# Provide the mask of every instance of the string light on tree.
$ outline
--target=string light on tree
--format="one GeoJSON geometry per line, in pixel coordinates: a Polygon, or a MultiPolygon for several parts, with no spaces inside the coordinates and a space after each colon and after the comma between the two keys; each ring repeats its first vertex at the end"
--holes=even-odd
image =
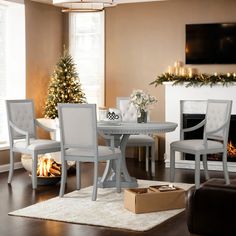
{"type": "Polygon", "coordinates": [[[86,99],[85,95],[81,88],[81,86],[75,64],[74,64],[72,56],[69,53],[65,48],[63,54],[60,58],[50,79],[48,90],[47,98],[45,106],[44,113],[45,118],[49,118],[53,119],[58,117],[57,106],[58,103],[85,103],[86,99]]]}

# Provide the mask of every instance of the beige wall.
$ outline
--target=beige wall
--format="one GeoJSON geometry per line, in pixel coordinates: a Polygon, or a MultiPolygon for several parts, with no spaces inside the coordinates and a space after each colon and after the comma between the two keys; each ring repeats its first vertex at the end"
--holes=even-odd
{"type": "MultiPolygon", "coordinates": [[[[62,51],[63,39],[63,15],[60,9],[49,5],[37,3],[29,0],[25,0],[26,30],[26,97],[33,99],[35,103],[36,117],[41,117],[46,95],[49,78],[62,51]]],[[[9,162],[8,151],[1,151],[0,165],[5,164],[9,162]]],[[[39,130],[40,137],[47,135],[40,130],[39,130]]]]}
{"type": "Polygon", "coordinates": [[[26,97],[34,99],[36,107],[36,116],[38,117],[42,116],[42,113],[45,102],[46,97],[49,78],[53,71],[55,65],[62,51],[63,41],[63,15],[60,9],[55,7],[44,4],[37,3],[29,0],[27,0],[25,4],[26,24],[26,97]]]}
{"type": "MultiPolygon", "coordinates": [[[[148,3],[124,4],[106,10],[106,107],[115,106],[115,100],[117,96],[129,96],[132,90],[139,88],[147,90],[158,98],[159,101],[151,115],[152,120],[165,121],[165,97],[164,86],[153,87],[148,84],[158,75],[167,70],[168,65],[173,65],[176,60],[185,61],[184,51],[185,43],[185,24],[196,23],[219,22],[236,22],[236,0],[172,0],[170,1],[152,2],[148,3]]],[[[229,72],[236,71],[236,65],[201,65],[193,67],[202,72],[206,72],[210,73],[219,72],[229,72]]],[[[164,150],[164,139],[161,137],[161,157],[163,156],[164,150]]]]}

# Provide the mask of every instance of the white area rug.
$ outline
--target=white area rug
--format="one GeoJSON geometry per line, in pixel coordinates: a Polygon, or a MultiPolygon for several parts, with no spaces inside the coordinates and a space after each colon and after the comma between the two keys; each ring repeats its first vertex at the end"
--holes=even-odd
{"type": "MultiPolygon", "coordinates": [[[[98,189],[98,196],[97,201],[91,201],[92,187],[87,187],[78,191],[74,191],[65,195],[63,198],[56,197],[46,201],[38,203],[22,209],[9,213],[9,215],[28,217],[35,218],[58,221],[73,223],[92,225],[116,228],[140,231],[146,231],[181,213],[184,209],[173,210],[141,214],[135,214],[125,209],[123,202],[123,191],[121,194],[117,193],[115,188],[98,189]]],[[[138,180],[139,187],[147,187],[151,185],[156,185],[166,183],[166,182],[138,180]]],[[[176,183],[175,185],[184,189],[188,189],[193,185],[180,183],[176,183]]]]}

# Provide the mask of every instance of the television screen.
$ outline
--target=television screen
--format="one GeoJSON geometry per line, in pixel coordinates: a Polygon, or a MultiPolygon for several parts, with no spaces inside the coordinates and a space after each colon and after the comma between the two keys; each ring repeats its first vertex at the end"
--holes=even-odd
{"type": "Polygon", "coordinates": [[[186,24],[186,37],[185,54],[186,64],[236,64],[236,23],[215,23],[211,24],[186,24]]]}

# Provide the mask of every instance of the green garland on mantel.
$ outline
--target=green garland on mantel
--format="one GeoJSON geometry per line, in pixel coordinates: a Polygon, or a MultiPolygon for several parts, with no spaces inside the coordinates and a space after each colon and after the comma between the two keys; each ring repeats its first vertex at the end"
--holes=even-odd
{"type": "Polygon", "coordinates": [[[154,81],[149,84],[151,85],[155,85],[155,87],[164,83],[165,82],[173,82],[173,86],[176,85],[185,85],[185,87],[207,86],[207,85],[212,87],[212,86],[221,84],[223,86],[227,86],[231,85],[236,82],[236,73],[218,74],[216,73],[212,75],[206,74],[198,74],[191,76],[193,77],[178,75],[168,73],[164,73],[160,75],[159,75],[154,81]]]}

